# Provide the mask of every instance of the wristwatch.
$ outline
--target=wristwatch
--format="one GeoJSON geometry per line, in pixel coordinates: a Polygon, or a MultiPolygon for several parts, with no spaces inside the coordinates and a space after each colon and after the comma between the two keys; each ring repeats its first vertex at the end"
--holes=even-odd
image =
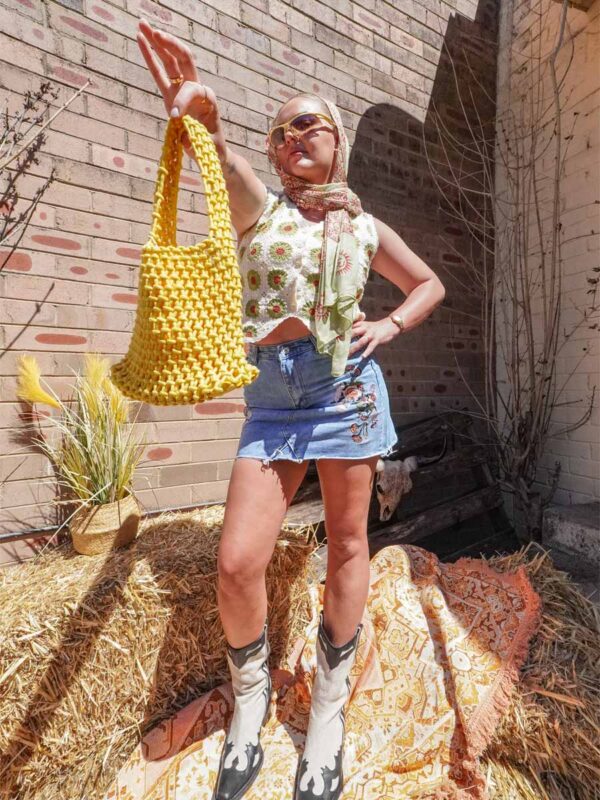
{"type": "Polygon", "coordinates": [[[390,314],[390,319],[398,326],[401,332],[404,332],[405,326],[404,327],[404,322],[401,316],[397,314],[392,314],[391,316],[390,314]]]}

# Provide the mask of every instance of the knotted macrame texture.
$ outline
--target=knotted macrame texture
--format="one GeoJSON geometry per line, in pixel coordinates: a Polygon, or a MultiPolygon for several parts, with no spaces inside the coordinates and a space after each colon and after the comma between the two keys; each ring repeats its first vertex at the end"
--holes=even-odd
{"type": "Polygon", "coordinates": [[[247,362],[244,347],[241,312],[241,280],[232,231],[228,193],[214,143],[204,124],[186,115],[180,119],[170,119],[166,131],[155,190],[152,226],[149,241],[142,247],[136,318],[128,351],[124,358],[111,367],[111,380],[127,397],[155,405],[182,405],[205,401],[252,382],[260,371],[247,362]],[[204,182],[209,221],[209,233],[201,242],[190,246],[178,246],[176,240],[177,202],[182,156],[181,135],[186,130],[204,182]]]}

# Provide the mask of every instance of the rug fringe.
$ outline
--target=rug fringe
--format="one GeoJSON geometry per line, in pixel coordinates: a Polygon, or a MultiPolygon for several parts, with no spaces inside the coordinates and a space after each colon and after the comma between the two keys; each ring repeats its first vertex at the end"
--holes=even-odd
{"type": "Polygon", "coordinates": [[[481,756],[491,740],[501,718],[507,710],[520,677],[520,671],[529,653],[530,641],[540,627],[542,616],[542,605],[541,598],[532,586],[524,566],[520,566],[514,573],[502,573],[514,579],[518,585],[525,605],[525,613],[523,622],[515,638],[511,656],[504,664],[489,697],[470,721],[466,738],[468,756],[474,760],[481,756]]]}
{"type": "Polygon", "coordinates": [[[486,791],[485,784],[481,785],[478,780],[477,785],[469,788],[463,788],[459,787],[448,778],[443,784],[430,791],[428,791],[424,794],[420,794],[413,800],[475,800],[476,797],[479,800],[487,800],[488,795],[486,791]]]}

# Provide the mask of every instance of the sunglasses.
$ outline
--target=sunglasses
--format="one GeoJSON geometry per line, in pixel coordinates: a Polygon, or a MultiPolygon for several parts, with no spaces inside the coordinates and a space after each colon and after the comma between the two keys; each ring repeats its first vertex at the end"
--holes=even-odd
{"type": "Polygon", "coordinates": [[[297,115],[287,122],[273,127],[269,130],[267,138],[275,148],[282,147],[285,143],[285,135],[289,127],[297,134],[303,135],[310,131],[322,126],[323,121],[328,122],[335,130],[335,123],[331,118],[324,114],[317,112],[308,112],[297,115]]]}

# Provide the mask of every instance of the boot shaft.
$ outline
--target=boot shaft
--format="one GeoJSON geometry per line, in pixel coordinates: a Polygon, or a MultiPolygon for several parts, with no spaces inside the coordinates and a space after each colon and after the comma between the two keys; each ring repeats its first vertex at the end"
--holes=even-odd
{"type": "Polygon", "coordinates": [[[261,635],[255,640],[239,648],[234,648],[227,641],[226,650],[226,656],[232,680],[233,691],[235,696],[248,693],[265,683],[269,675],[268,660],[270,653],[270,644],[268,640],[268,624],[266,621],[261,635]]]}
{"type": "Polygon", "coordinates": [[[324,702],[329,704],[341,702],[347,698],[350,692],[351,685],[349,676],[354,663],[363,627],[362,622],[358,625],[354,636],[345,644],[338,646],[333,645],[324,627],[324,615],[321,611],[317,639],[317,673],[315,679],[315,685],[318,681],[318,690],[315,694],[315,700],[317,704],[324,702]]]}

